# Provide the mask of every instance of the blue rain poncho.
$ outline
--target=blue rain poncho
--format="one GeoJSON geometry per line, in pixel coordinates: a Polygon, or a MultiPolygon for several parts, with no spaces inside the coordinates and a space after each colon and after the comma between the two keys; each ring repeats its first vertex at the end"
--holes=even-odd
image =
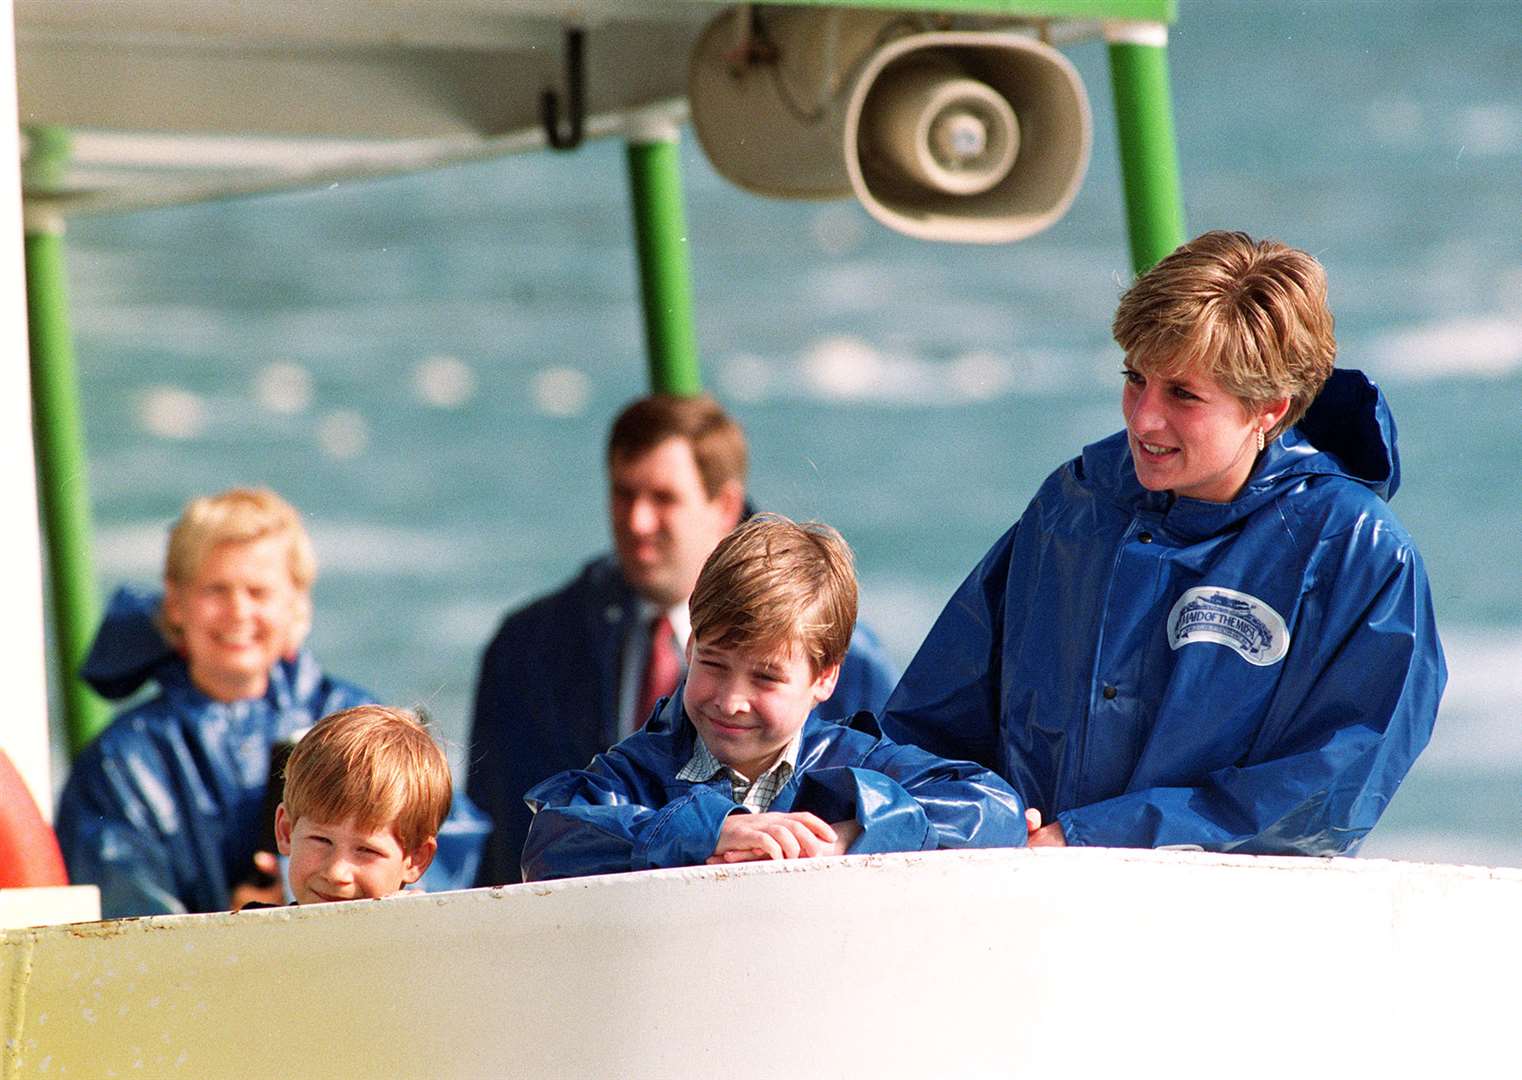
{"type": "MultiPolygon", "coordinates": [[[[210,699],[192,684],[185,661],[171,650],[153,622],[159,595],[123,588],[114,597],[80,676],[105,696],[119,699],[155,682],[158,693],[118,716],[76,759],[62,793],[55,826],[72,881],[100,886],[103,917],[228,910],[233,887],[248,877],[261,836],[272,749],[329,713],[376,700],[359,687],[325,676],[308,650],[274,665],[263,698],[228,703],[210,699]]],[[[483,816],[457,792],[433,867],[419,884],[433,891],[470,885],[487,827],[483,816]]]]}
{"type": "MultiPolygon", "coordinates": [[[[730,780],[723,774],[703,784],[674,779],[692,757],[697,733],[681,707],[681,687],[645,727],[595,758],[586,769],[565,772],[536,786],[525,799],[535,812],[524,849],[524,881],[700,864],[713,853],[724,821],[730,814],[748,812],[734,800],[730,780]]],[[[817,711],[804,724],[795,772],[769,807],[771,812],[810,811],[829,823],[854,820],[862,830],[849,853],[1024,845],[1026,829],[1021,801],[998,776],[969,762],[949,761],[883,738],[871,713],[859,713],[847,723],[822,718],[817,711]]]]}
{"type": "Polygon", "coordinates": [[[1136,479],[1124,432],[1092,445],[1049,477],[1018,522],[998,541],[947,604],[889,702],[882,727],[891,738],[993,767],[1075,845],[1199,848],[1250,853],[1339,854],[1356,850],[1430,737],[1446,675],[1423,564],[1410,537],[1385,504],[1400,482],[1393,419],[1380,391],[1357,371],[1336,371],[1302,422],[1268,446],[1236,500],[1222,505],[1145,490],[1136,479]]]}
{"type": "MultiPolygon", "coordinates": [[[[590,561],[568,585],[508,615],[484,653],[474,702],[468,787],[471,797],[496,823],[481,864],[478,885],[518,882],[520,856],[531,816],[522,796],[533,786],[563,771],[581,768],[618,740],[618,690],[622,645],[639,615],[639,602],[611,555],[590,561]]],[[[896,682],[897,673],[869,629],[857,625],[833,695],[816,710],[825,719],[842,719],[860,710],[879,712],[896,682]]]]}

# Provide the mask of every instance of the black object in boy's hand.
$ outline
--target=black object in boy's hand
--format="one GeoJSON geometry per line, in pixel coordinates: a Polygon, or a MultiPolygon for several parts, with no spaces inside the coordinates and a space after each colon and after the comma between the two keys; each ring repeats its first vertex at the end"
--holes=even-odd
{"type": "Polygon", "coordinates": [[[256,861],[239,883],[266,888],[279,882],[277,865],[271,857],[269,868],[259,865],[258,853],[269,853],[272,857],[277,848],[275,829],[276,810],[283,798],[285,768],[296,743],[295,739],[275,743],[271,751],[271,761],[260,819],[260,830],[256,848],[256,861]]]}

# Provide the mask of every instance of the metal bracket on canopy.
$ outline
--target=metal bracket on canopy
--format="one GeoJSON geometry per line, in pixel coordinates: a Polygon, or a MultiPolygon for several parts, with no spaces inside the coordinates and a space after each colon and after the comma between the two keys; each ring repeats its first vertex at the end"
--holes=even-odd
{"type": "Polygon", "coordinates": [[[583,71],[584,49],[584,32],[580,27],[566,30],[565,45],[565,72],[566,96],[569,112],[567,119],[568,130],[562,134],[559,97],[554,89],[546,89],[541,96],[541,116],[545,137],[550,147],[559,150],[575,149],[583,141],[584,105],[584,84],[583,71]]]}

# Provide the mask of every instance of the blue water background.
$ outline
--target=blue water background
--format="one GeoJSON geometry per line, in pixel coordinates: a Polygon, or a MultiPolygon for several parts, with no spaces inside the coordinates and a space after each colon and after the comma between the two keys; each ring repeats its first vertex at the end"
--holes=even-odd
{"type": "MultiPolygon", "coordinates": [[[[645,384],[622,146],[607,141],[564,156],[537,154],[382,181],[74,222],[69,251],[102,589],[158,576],[166,527],[187,497],[237,484],[270,484],[305,511],[322,560],[313,643],[329,667],[395,702],[426,705],[462,763],[478,652],[504,611],[559,582],[607,544],[600,449],[609,417],[645,384]]],[[[1177,125],[1191,232],[1222,226],[1278,237],[1314,252],[1329,269],[1343,365],[1368,369],[1385,387],[1400,421],[1405,484],[1393,503],[1425,554],[1453,676],[1433,743],[1364,850],[1366,854],[1522,865],[1522,155],[1522,24],[1509,4],[1187,3],[1170,39],[1177,125]]],[[[1092,42],[1070,48],[1095,104],[1094,158],[1084,187],[1067,218],[1035,240],[991,249],[921,244],[885,230],[854,205],[765,202],[726,185],[684,136],[688,220],[706,378],[750,430],[754,496],[763,507],[834,522],[857,548],[865,615],[905,663],[949,593],[1060,461],[1119,426],[1119,356],[1106,327],[1129,272],[1105,47],[1092,42]]]]}

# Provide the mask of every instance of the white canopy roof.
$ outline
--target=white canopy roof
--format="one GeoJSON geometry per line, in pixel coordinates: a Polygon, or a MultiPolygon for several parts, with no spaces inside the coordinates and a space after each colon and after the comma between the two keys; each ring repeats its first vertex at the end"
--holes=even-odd
{"type": "Polygon", "coordinates": [[[71,135],[67,157],[56,165],[35,152],[45,144],[33,138],[24,177],[29,204],[76,212],[116,209],[319,182],[327,178],[391,172],[542,146],[541,94],[555,89],[564,102],[567,28],[585,29],[586,135],[621,132],[630,114],[656,109],[682,114],[690,42],[723,4],[715,0],[592,0],[576,3],[559,0],[327,0],[19,0],[15,3],[20,116],[24,130],[67,128],[71,135]]]}

